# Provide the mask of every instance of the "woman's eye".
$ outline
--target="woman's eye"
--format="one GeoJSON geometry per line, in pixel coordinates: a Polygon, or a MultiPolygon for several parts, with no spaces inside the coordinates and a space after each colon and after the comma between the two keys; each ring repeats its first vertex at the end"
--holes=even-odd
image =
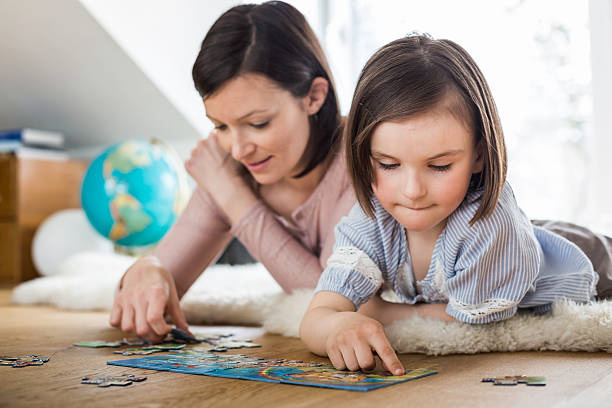
{"type": "Polygon", "coordinates": [[[260,129],[265,128],[269,123],[269,121],[265,121],[267,122],[257,123],[252,123],[251,126],[255,128],[260,129]]]}
{"type": "Polygon", "coordinates": [[[215,126],[215,130],[219,131],[223,131],[227,129],[227,125],[217,125],[219,126],[215,126]]]}
{"type": "Polygon", "coordinates": [[[432,170],[440,172],[444,172],[449,170],[451,168],[451,164],[446,164],[448,165],[431,165],[429,166],[432,170]]]}
{"type": "Polygon", "coordinates": [[[398,167],[400,165],[398,164],[388,164],[380,162],[377,162],[377,163],[379,167],[380,168],[384,170],[391,170],[398,167]]]}

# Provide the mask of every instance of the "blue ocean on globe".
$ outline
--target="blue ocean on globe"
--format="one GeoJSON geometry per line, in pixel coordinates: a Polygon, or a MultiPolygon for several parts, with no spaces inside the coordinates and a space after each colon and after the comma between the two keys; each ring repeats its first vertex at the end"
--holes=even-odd
{"type": "Polygon", "coordinates": [[[82,206],[88,219],[97,232],[119,245],[125,247],[147,246],[158,242],[174,223],[185,205],[187,192],[185,175],[180,162],[163,144],[141,140],[129,140],[111,146],[94,159],[87,171],[83,181],[81,196],[82,206]]]}

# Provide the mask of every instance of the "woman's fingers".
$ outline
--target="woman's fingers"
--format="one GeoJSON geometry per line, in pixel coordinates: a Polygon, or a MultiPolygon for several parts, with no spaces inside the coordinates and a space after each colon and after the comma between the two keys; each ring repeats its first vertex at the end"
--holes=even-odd
{"type": "Polygon", "coordinates": [[[140,259],[133,264],[124,275],[122,282],[114,301],[109,320],[111,325],[117,327],[130,334],[136,333],[138,336],[151,342],[160,342],[172,328],[165,320],[166,311],[171,316],[177,327],[189,332],[187,324],[181,310],[173,278],[169,273],[154,256],[148,256],[140,259]]]}
{"type": "Polygon", "coordinates": [[[134,333],[134,310],[132,305],[128,303],[124,303],[122,307],[121,329],[126,332],[130,333],[134,333]]]}
{"type": "Polygon", "coordinates": [[[121,322],[122,315],[122,311],[120,303],[116,298],[115,300],[112,307],[109,320],[110,325],[114,327],[119,327],[121,322]]]}
{"type": "Polygon", "coordinates": [[[164,318],[164,314],[166,307],[166,298],[153,297],[149,302],[148,307],[146,313],[146,320],[148,324],[151,328],[153,333],[158,336],[164,336],[172,330],[171,326],[167,324],[164,318]]]}
{"type": "Polygon", "coordinates": [[[184,331],[193,336],[190,330],[183,313],[180,307],[180,303],[178,297],[174,288],[172,288],[172,292],[170,295],[170,299],[167,310],[172,320],[176,327],[184,331]]]}

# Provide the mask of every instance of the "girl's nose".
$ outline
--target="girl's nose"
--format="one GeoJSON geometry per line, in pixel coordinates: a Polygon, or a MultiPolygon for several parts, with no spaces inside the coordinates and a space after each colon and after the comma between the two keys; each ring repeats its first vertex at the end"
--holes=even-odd
{"type": "Polygon", "coordinates": [[[404,184],[403,193],[408,199],[412,201],[416,201],[425,196],[427,191],[425,182],[418,173],[417,171],[408,170],[404,180],[404,184]]]}

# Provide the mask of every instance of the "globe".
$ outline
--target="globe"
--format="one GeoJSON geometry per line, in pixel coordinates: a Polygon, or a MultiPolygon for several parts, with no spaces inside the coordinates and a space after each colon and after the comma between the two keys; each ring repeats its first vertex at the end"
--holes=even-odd
{"type": "Polygon", "coordinates": [[[157,243],[171,227],[184,207],[188,195],[185,172],[175,152],[160,141],[129,140],[111,146],[94,159],[88,168],[83,181],[81,193],[82,206],[89,221],[96,231],[121,247],[138,247],[147,246],[157,243]]]}

